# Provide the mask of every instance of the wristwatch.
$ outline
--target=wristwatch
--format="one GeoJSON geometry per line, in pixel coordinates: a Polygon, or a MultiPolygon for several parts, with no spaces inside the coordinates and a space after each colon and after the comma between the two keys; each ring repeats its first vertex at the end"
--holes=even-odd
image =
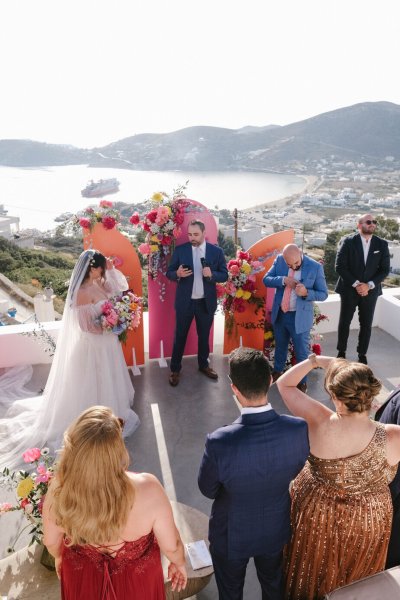
{"type": "Polygon", "coordinates": [[[311,363],[313,368],[318,368],[317,358],[315,353],[311,353],[310,355],[309,353],[308,359],[311,363]]]}

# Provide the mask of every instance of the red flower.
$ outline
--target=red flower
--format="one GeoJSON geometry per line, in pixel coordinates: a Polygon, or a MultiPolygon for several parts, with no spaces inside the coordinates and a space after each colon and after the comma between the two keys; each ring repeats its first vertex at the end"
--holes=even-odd
{"type": "Polygon", "coordinates": [[[157,210],[151,210],[146,216],[146,217],[151,223],[155,223],[157,216],[157,210]]]}
{"type": "Polygon", "coordinates": [[[164,245],[171,245],[173,238],[171,236],[167,235],[166,235],[162,237],[161,243],[164,245]]]}
{"type": "Polygon", "coordinates": [[[317,355],[321,355],[321,350],[322,352],[321,345],[317,343],[316,343],[312,345],[312,351],[317,355]]]}
{"type": "Polygon", "coordinates": [[[244,260],[249,261],[250,259],[250,254],[247,252],[243,252],[245,251],[238,250],[237,253],[237,258],[241,260],[244,260]]]}
{"type": "Polygon", "coordinates": [[[244,291],[248,291],[253,292],[256,288],[254,282],[250,281],[246,281],[242,286],[242,288],[244,291]]]}
{"type": "Polygon", "coordinates": [[[86,229],[90,229],[91,227],[91,223],[90,219],[83,217],[79,219],[79,223],[82,228],[86,229]]]}
{"type": "Polygon", "coordinates": [[[173,221],[178,225],[182,225],[184,220],[184,215],[183,210],[178,210],[173,217],[173,221]]]}
{"type": "Polygon", "coordinates": [[[94,213],[94,209],[91,207],[87,207],[85,210],[86,213],[92,214],[94,213]]]}
{"type": "Polygon", "coordinates": [[[113,217],[109,216],[104,216],[102,219],[102,223],[104,228],[108,230],[110,230],[114,228],[116,224],[116,220],[113,217]]]}
{"type": "Polygon", "coordinates": [[[143,222],[143,226],[142,224],[144,230],[148,232],[150,232],[150,226],[145,222],[143,222]]]}
{"type": "Polygon", "coordinates": [[[225,292],[224,286],[222,284],[218,283],[216,285],[216,290],[217,298],[220,298],[224,296],[225,292]]]}
{"type": "Polygon", "coordinates": [[[21,508],[25,508],[26,505],[29,504],[29,500],[27,498],[23,498],[20,503],[21,508]]]}
{"type": "Polygon", "coordinates": [[[99,204],[100,207],[105,208],[111,208],[113,205],[114,204],[110,201],[105,200],[101,200],[99,204]]]}
{"type": "Polygon", "coordinates": [[[132,214],[129,220],[132,225],[138,225],[140,221],[140,217],[138,213],[136,212],[132,214]]]}
{"type": "Polygon", "coordinates": [[[241,264],[239,260],[230,260],[228,263],[227,267],[228,269],[229,270],[231,266],[236,266],[240,268],[241,264]]]}

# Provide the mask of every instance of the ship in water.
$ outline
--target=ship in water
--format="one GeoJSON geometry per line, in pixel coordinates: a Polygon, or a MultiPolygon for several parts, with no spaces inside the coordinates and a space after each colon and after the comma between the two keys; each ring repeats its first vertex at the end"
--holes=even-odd
{"type": "Polygon", "coordinates": [[[115,178],[111,178],[107,179],[101,179],[95,183],[93,180],[89,181],[86,187],[81,191],[81,195],[86,198],[101,197],[105,195],[115,193],[119,191],[119,181],[115,178]]]}

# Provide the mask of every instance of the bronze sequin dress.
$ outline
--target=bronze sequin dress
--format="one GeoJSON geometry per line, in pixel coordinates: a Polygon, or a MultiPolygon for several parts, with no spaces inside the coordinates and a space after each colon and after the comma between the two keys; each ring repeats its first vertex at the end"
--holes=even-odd
{"type": "Polygon", "coordinates": [[[287,550],[286,575],[286,598],[293,600],[312,600],[324,598],[325,594],[339,587],[380,571],[384,569],[392,521],[392,503],[388,485],[395,475],[398,466],[389,467],[386,457],[386,433],[383,424],[377,424],[376,431],[367,447],[360,454],[340,459],[323,459],[310,455],[305,466],[294,482],[292,493],[292,537],[287,550]]]}

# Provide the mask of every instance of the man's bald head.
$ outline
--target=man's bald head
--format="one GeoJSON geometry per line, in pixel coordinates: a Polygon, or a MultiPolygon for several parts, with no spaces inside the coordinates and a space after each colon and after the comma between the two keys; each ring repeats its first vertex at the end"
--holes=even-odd
{"type": "Polygon", "coordinates": [[[288,266],[294,270],[299,270],[301,266],[302,260],[302,254],[300,250],[296,244],[287,244],[283,249],[282,254],[285,261],[288,266]]]}

